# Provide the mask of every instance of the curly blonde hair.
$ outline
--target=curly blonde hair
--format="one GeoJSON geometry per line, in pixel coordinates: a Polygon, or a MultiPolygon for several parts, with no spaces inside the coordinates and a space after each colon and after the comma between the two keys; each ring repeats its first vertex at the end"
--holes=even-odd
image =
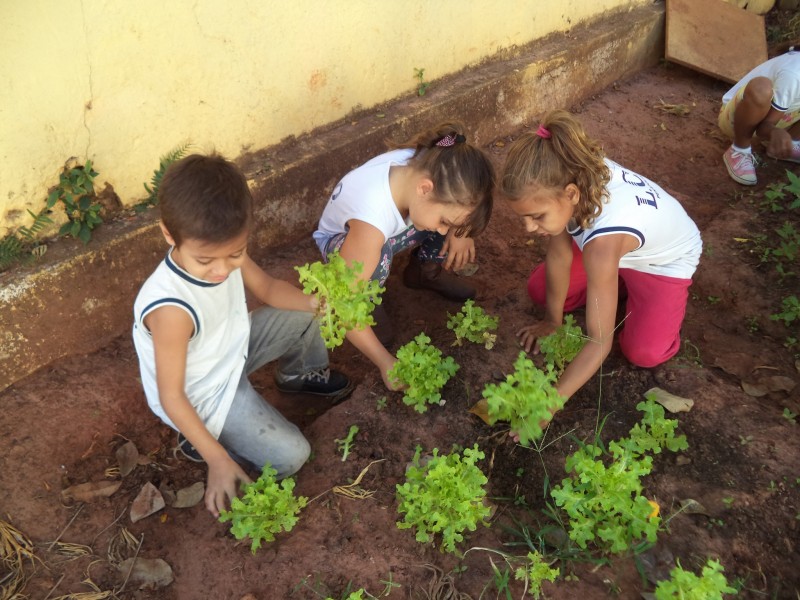
{"type": "Polygon", "coordinates": [[[533,187],[556,188],[562,190],[570,183],[575,184],[581,193],[572,218],[583,228],[587,228],[600,213],[607,194],[606,186],[610,180],[610,171],[604,161],[604,154],[600,144],[588,137],[580,122],[567,111],[557,110],[544,115],[539,132],[549,133],[550,137],[543,136],[538,133],[527,133],[511,144],[500,181],[500,191],[512,202],[520,199],[533,187]]]}

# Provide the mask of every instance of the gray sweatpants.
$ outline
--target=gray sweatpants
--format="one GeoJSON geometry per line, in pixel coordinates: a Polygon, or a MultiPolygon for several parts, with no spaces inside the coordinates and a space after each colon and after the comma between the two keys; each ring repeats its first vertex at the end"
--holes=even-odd
{"type": "Polygon", "coordinates": [[[288,421],[255,390],[248,380],[248,375],[269,362],[278,360],[278,369],[284,375],[300,375],[312,370],[326,368],[328,364],[328,353],[320,336],[318,324],[311,313],[263,307],[251,312],[251,329],[247,361],[230,410],[219,438],[220,443],[228,450],[245,459],[260,469],[268,462],[277,472],[279,478],[287,477],[300,469],[310,455],[310,445],[297,426],[288,421]]]}

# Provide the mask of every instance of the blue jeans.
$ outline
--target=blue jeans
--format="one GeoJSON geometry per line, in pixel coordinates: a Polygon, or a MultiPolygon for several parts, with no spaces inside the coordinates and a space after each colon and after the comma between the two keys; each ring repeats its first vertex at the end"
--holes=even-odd
{"type": "Polygon", "coordinates": [[[310,445],[298,427],[290,422],[255,390],[248,379],[248,375],[267,363],[276,360],[281,373],[285,375],[298,375],[328,366],[328,353],[320,336],[318,325],[313,314],[306,312],[281,310],[270,307],[261,307],[251,313],[251,329],[247,360],[236,393],[218,441],[229,451],[251,463],[260,470],[267,462],[276,470],[280,479],[298,471],[310,456],[310,445]]]}

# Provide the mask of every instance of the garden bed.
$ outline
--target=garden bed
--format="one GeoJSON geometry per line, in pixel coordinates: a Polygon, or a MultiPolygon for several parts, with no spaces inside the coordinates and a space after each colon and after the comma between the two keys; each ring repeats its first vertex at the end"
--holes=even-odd
{"type": "MultiPolygon", "coordinates": [[[[167,508],[133,524],[129,517],[130,504],[146,482],[178,489],[205,479],[205,467],[174,457],[174,434],[149,413],[139,384],[137,363],[131,340],[125,336],[96,354],[60,360],[0,394],[0,436],[5,442],[0,465],[0,487],[4,492],[2,517],[32,539],[37,560],[25,562],[25,596],[38,599],[91,590],[85,579],[121,598],[340,598],[349,585],[386,598],[446,598],[450,587],[472,598],[496,596],[490,557],[501,570],[506,567],[498,555],[475,549],[462,558],[416,542],[412,531],[398,530],[395,490],[417,445],[445,452],[477,443],[487,457],[481,462],[494,508],[491,526],[470,534],[460,548],[482,547],[524,555],[523,538],[509,530],[523,525],[533,533],[552,522],[541,513],[551,501],[548,490],[564,478],[564,458],[577,449],[576,439],[592,441],[599,422],[604,421],[601,437],[607,442],[625,435],[641,416],[635,407],[653,386],[695,400],[691,411],[676,415],[689,450],[655,455],[652,474],[644,479],[646,496],[657,501],[666,524],[655,549],[637,559],[630,554],[604,560],[590,552],[556,562],[561,577],[543,587],[548,598],[636,598],[653,588],[636,568],[656,558],[663,569],[673,557],[696,573],[708,557],[718,558],[744,598],[795,598],[800,588],[800,438],[800,387],[784,390],[799,379],[797,349],[785,345],[799,331],[771,318],[785,297],[798,294],[798,275],[777,272],[778,229],[788,222],[800,230],[800,209],[778,211],[764,196],[768,183],[789,183],[784,169],[797,166],[765,159],[758,186],[746,189],[730,180],[720,157],[727,146],[715,127],[719,101],[727,86],[679,67],[661,66],[638,74],[572,108],[614,161],[651,178],[679,198],[702,231],[705,249],[691,292],[680,355],[655,370],[630,366],[615,347],[602,369],[555,417],[542,452],[514,445],[503,426],[490,427],[468,411],[486,386],[508,374],[519,351],[514,332],[537,316],[525,291],[528,273],[544,256],[539,239],[531,238],[507,206],[498,201],[489,229],[478,241],[478,305],[500,318],[497,343],[491,351],[474,344],[452,348],[453,334],[446,326],[447,316],[460,308],[432,294],[406,289],[401,282],[402,259],[390,278],[384,302],[396,329],[396,348],[423,331],[461,366],[442,393],[447,402],[420,415],[401,402],[401,394],[387,393],[376,371],[348,343],[332,352],[332,361],[359,384],[350,399],[331,408],[318,399],[283,396],[274,389],[269,367],[255,376],[255,384],[304,430],[314,449],[311,461],[296,475],[296,492],[310,499],[296,527],[252,555],[248,543],[237,541],[199,505],[188,509],[167,508]],[[174,582],[158,590],[142,590],[113,566],[120,553],[119,532],[124,527],[133,535],[137,556],[163,559],[171,566],[174,582]],[[85,505],[62,501],[61,490],[73,484],[104,480],[122,482],[111,496],[85,505]],[[149,458],[123,478],[109,469],[117,466],[116,450],[128,440],[149,458]],[[359,486],[375,493],[367,499],[352,499],[331,490],[351,482],[368,467],[359,486]],[[343,438],[353,423],[360,428],[349,457],[343,462],[333,440],[343,438]],[[705,515],[679,509],[687,498],[702,504],[705,515]],[[72,555],[55,541],[86,546],[72,555]]],[[[273,274],[296,281],[293,266],[318,259],[311,237],[298,247],[277,249],[263,266],[273,274]]],[[[500,168],[509,143],[525,129],[498,137],[487,149],[500,168]]],[[[511,576],[514,599],[523,592],[511,576]]],[[[797,255],[783,270],[797,270],[797,255]]]]}

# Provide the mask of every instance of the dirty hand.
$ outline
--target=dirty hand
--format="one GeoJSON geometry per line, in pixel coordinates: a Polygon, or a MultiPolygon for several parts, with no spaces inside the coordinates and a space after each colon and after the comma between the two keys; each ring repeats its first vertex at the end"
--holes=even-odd
{"type": "MultiPolygon", "coordinates": [[[[551,416],[549,419],[543,420],[538,423],[539,427],[543,432],[547,428],[553,417],[557,411],[551,411],[551,416]]],[[[518,432],[513,430],[509,430],[509,436],[515,443],[519,443],[520,439],[520,436],[518,432]]]]}
{"type": "Polygon", "coordinates": [[[215,461],[208,463],[208,478],[205,496],[205,505],[215,518],[219,517],[220,511],[227,510],[231,499],[238,494],[241,484],[251,482],[251,480],[238,464],[227,455],[215,461]]]}
{"type": "Polygon", "coordinates": [[[519,339],[520,345],[529,353],[532,348],[534,354],[539,353],[539,348],[538,339],[549,335],[553,333],[558,329],[558,325],[546,320],[537,322],[533,325],[527,326],[517,331],[516,335],[519,339]]]}
{"type": "Polygon", "coordinates": [[[445,241],[441,250],[438,256],[446,256],[444,263],[442,265],[444,269],[449,270],[451,269],[458,270],[462,268],[467,264],[475,261],[475,247],[473,239],[465,236],[460,238],[455,236],[451,231],[446,237],[445,241]]]}
{"type": "Polygon", "coordinates": [[[778,158],[788,158],[791,154],[793,141],[791,136],[786,130],[782,129],[774,128],[770,136],[769,142],[767,145],[767,151],[769,155],[778,158]]]}
{"type": "Polygon", "coordinates": [[[385,365],[380,369],[383,381],[387,389],[391,391],[400,391],[406,388],[406,386],[389,375],[389,371],[393,368],[397,358],[392,357],[391,363],[385,365]]]}

